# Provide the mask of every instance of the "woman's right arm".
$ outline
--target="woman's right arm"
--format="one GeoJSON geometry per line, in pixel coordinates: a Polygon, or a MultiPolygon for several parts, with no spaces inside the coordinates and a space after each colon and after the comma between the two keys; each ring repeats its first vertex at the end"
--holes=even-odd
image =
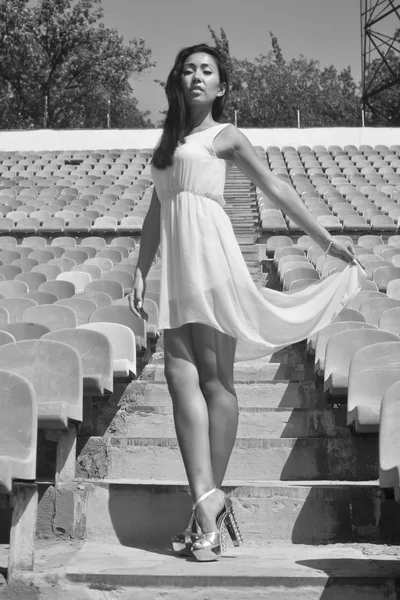
{"type": "Polygon", "coordinates": [[[143,223],[138,260],[135,272],[134,282],[131,290],[128,295],[129,305],[133,313],[143,319],[143,314],[139,314],[143,311],[145,281],[160,243],[160,202],[155,187],[154,187],[150,206],[143,223]]]}

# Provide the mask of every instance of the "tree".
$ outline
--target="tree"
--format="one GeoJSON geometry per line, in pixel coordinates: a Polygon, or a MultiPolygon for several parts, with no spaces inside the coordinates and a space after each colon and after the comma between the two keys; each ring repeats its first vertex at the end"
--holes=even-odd
{"type": "Polygon", "coordinates": [[[99,0],[41,0],[33,7],[29,5],[29,0],[3,0],[0,4],[0,100],[1,106],[0,127],[77,127],[104,126],[109,98],[115,114],[117,105],[125,108],[120,115],[114,117],[113,125],[121,127],[129,127],[148,122],[137,108],[129,81],[129,77],[155,65],[151,60],[151,50],[142,38],[129,41],[127,45],[115,29],[107,28],[100,21],[104,15],[99,0]],[[99,119],[102,106],[106,108],[104,115],[99,119]]]}
{"type": "Polygon", "coordinates": [[[354,81],[349,67],[339,72],[332,66],[322,69],[316,59],[308,59],[301,55],[288,61],[285,59],[276,36],[270,33],[272,48],[266,55],[259,55],[252,63],[246,59],[239,60],[229,54],[229,43],[223,28],[220,38],[209,25],[210,32],[215,45],[224,55],[231,82],[231,99],[225,114],[229,120],[233,121],[235,109],[239,111],[238,125],[242,127],[294,127],[297,123],[297,110],[300,109],[303,127],[329,126],[355,126],[360,124],[360,102],[358,89],[354,81]]]}

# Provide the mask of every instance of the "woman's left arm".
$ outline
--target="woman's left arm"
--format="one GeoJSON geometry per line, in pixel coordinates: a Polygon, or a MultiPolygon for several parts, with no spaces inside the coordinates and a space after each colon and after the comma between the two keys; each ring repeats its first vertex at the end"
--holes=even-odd
{"type": "Polygon", "coordinates": [[[222,131],[224,136],[219,135],[219,144],[223,144],[223,154],[235,163],[242,173],[246,176],[259,188],[286,214],[294,221],[325,251],[329,248],[329,254],[350,262],[354,262],[354,251],[335,241],[331,244],[333,238],[325,228],[314,218],[293,188],[272,173],[259,158],[248,138],[235,127],[231,126],[222,131]]]}

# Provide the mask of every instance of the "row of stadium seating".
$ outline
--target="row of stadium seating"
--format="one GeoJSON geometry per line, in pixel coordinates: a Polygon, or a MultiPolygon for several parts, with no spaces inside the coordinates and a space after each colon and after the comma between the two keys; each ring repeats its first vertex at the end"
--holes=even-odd
{"type": "Polygon", "coordinates": [[[137,377],[139,362],[158,340],[159,258],[158,253],[149,272],[148,287],[144,307],[148,320],[138,319],[130,310],[126,295],[131,287],[139,249],[138,243],[132,237],[114,238],[108,246],[102,237],[87,237],[78,245],[73,237],[54,238],[49,245],[44,237],[35,236],[26,238],[19,245],[13,236],[0,237],[2,268],[0,287],[0,379],[3,390],[0,409],[4,416],[0,424],[0,495],[13,497],[13,513],[11,531],[8,576],[10,580],[17,571],[33,568],[38,496],[36,474],[38,428],[44,431],[47,438],[57,442],[57,458],[54,476],[56,483],[73,480],[75,473],[77,430],[84,422],[87,427],[93,399],[107,398],[113,393],[116,383],[128,382],[137,377]]]}
{"type": "MultiPolygon", "coordinates": [[[[338,146],[325,147],[321,146],[310,147],[304,146],[297,149],[290,147],[268,147],[265,154],[261,147],[257,147],[258,154],[275,175],[292,185],[310,211],[325,228],[334,233],[363,233],[379,231],[394,232],[398,230],[400,214],[400,155],[399,146],[386,147],[381,145],[374,148],[367,146],[348,146],[343,149],[338,146]]],[[[270,200],[259,189],[257,196],[263,233],[287,232],[294,233],[301,231],[297,224],[289,218],[270,200]]]]}
{"type": "Polygon", "coordinates": [[[92,232],[103,234],[122,233],[140,233],[152,194],[150,171],[148,163],[151,154],[150,150],[124,151],[116,149],[112,151],[43,153],[0,153],[0,234],[11,233],[21,236],[29,234],[52,235],[65,233],[69,235],[80,235],[92,232]]]}
{"type": "MultiPolygon", "coordinates": [[[[307,340],[307,350],[314,363],[315,376],[323,380],[323,390],[331,403],[347,405],[347,424],[352,434],[379,434],[380,487],[393,489],[396,500],[400,503],[400,445],[398,441],[398,401],[400,389],[400,268],[393,266],[380,266],[386,258],[394,258],[400,254],[400,236],[392,236],[385,245],[379,236],[361,236],[356,246],[357,258],[365,267],[367,277],[362,289],[339,314],[334,322],[307,340]]],[[[315,279],[326,276],[345,267],[344,263],[330,267],[330,261],[308,236],[302,236],[295,245],[289,237],[275,236],[269,239],[266,245],[266,253],[272,258],[279,279],[291,290],[315,284],[315,279]],[[289,287],[287,277],[291,273],[289,287]]]]}

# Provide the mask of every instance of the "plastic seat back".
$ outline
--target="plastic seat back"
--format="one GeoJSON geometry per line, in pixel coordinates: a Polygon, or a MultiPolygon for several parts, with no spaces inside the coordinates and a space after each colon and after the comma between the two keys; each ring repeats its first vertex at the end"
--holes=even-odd
{"type": "Polygon", "coordinates": [[[129,307],[125,306],[111,305],[111,306],[100,308],[93,312],[90,318],[90,323],[102,322],[117,323],[129,327],[137,339],[137,345],[143,348],[147,348],[146,329],[146,322],[135,315],[131,312],[129,307]]]}
{"type": "Polygon", "coordinates": [[[2,369],[0,373],[0,412],[2,416],[0,423],[0,494],[10,494],[12,490],[13,479],[33,481],[36,479],[36,460],[38,412],[36,395],[33,385],[24,377],[17,373],[2,369]]]}
{"type": "Polygon", "coordinates": [[[24,314],[27,309],[37,306],[36,302],[32,299],[25,297],[12,297],[10,298],[6,298],[0,301],[0,306],[4,308],[8,311],[9,317],[9,323],[15,323],[24,320],[23,317],[24,314]]]}
{"type": "Polygon", "coordinates": [[[347,409],[347,425],[354,425],[356,432],[361,433],[379,433],[379,422],[382,399],[387,388],[393,383],[400,381],[400,337],[397,341],[383,342],[359,349],[354,355],[351,362],[349,372],[348,404],[347,409]]]}
{"type": "Polygon", "coordinates": [[[59,300],[68,297],[72,297],[76,292],[74,284],[69,281],[61,281],[55,280],[53,281],[47,281],[39,286],[38,291],[50,292],[56,295],[59,300]]]}
{"type": "Polygon", "coordinates": [[[398,341],[398,337],[394,334],[378,329],[369,329],[360,328],[344,331],[336,334],[330,338],[326,346],[325,359],[324,386],[324,391],[336,396],[347,394],[350,363],[354,355],[360,348],[385,341],[398,341]]]}
{"type": "Polygon", "coordinates": [[[124,288],[121,282],[113,280],[105,280],[101,279],[90,282],[85,288],[84,292],[93,291],[98,291],[103,292],[109,294],[112,298],[114,300],[124,297],[124,288]]]}
{"type": "Polygon", "coordinates": [[[77,316],[75,312],[72,308],[65,306],[61,306],[54,303],[50,305],[41,305],[35,306],[26,310],[23,315],[23,320],[44,325],[51,331],[67,328],[75,328],[77,325],[77,316]]]}
{"type": "Polygon", "coordinates": [[[129,327],[117,323],[101,322],[93,322],[88,324],[79,326],[79,329],[93,330],[101,333],[106,336],[110,343],[112,348],[113,364],[113,373],[114,377],[122,378],[129,377],[136,374],[136,348],[135,335],[129,327]]]}
{"type": "Polygon", "coordinates": [[[383,396],[381,408],[379,428],[379,486],[382,488],[393,488],[396,502],[400,503],[400,438],[399,434],[400,420],[400,382],[397,381],[386,388],[383,396]]]}
{"type": "Polygon", "coordinates": [[[38,406],[38,417],[39,427],[63,429],[68,428],[68,419],[72,419],[78,422],[82,421],[82,401],[83,397],[82,368],[81,360],[77,351],[68,345],[53,341],[40,339],[38,340],[25,340],[13,343],[0,347],[0,369],[9,370],[22,376],[32,383],[35,390],[38,406]]]}
{"type": "Polygon", "coordinates": [[[76,349],[81,357],[84,382],[84,394],[93,395],[101,395],[106,392],[112,393],[113,389],[113,361],[112,346],[107,336],[98,331],[90,329],[78,328],[74,329],[64,329],[47,333],[43,339],[62,342],[70,345],[76,349]]]}
{"type": "Polygon", "coordinates": [[[391,308],[386,310],[381,314],[379,319],[378,326],[381,329],[400,335],[400,307],[391,308]]]}
{"type": "Polygon", "coordinates": [[[77,326],[83,324],[88,323],[91,315],[97,308],[97,305],[94,301],[87,298],[82,298],[78,295],[73,297],[59,300],[53,305],[65,306],[71,308],[76,314],[77,322],[77,326]]]}
{"type": "Polygon", "coordinates": [[[400,300],[391,299],[385,296],[383,297],[378,297],[370,298],[366,300],[361,304],[360,308],[360,312],[364,315],[365,321],[373,324],[378,325],[381,314],[387,309],[396,307],[400,305],[400,300]]]}
{"type": "Polygon", "coordinates": [[[65,281],[74,284],[75,294],[84,291],[85,287],[92,281],[90,274],[82,271],[69,271],[61,273],[57,276],[56,281],[65,281]]]}
{"type": "Polygon", "coordinates": [[[38,339],[50,331],[49,328],[41,324],[21,321],[22,322],[11,323],[8,325],[4,326],[4,331],[12,335],[15,339],[15,341],[38,339]]]}

